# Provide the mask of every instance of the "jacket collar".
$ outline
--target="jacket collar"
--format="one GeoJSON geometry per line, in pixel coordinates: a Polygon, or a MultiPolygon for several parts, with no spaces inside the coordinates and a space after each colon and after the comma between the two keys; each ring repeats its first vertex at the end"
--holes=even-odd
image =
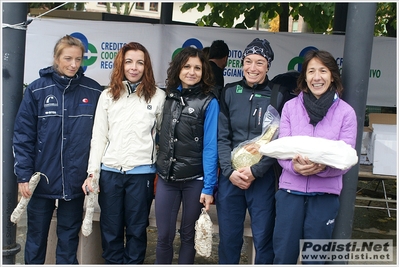
{"type": "Polygon", "coordinates": [[[172,89],[169,93],[168,96],[169,98],[173,98],[179,100],[180,98],[180,96],[186,95],[197,94],[202,92],[201,87],[201,83],[199,83],[195,85],[188,88],[184,88],[184,90],[180,84],[176,89],[172,89]]]}
{"type": "Polygon", "coordinates": [[[263,83],[258,84],[254,84],[252,87],[248,85],[248,84],[245,77],[243,77],[243,81],[242,79],[243,84],[245,87],[253,90],[262,89],[268,86],[269,84],[269,80],[267,75],[263,83]]]}
{"type": "Polygon", "coordinates": [[[125,86],[126,90],[128,94],[129,95],[135,93],[139,84],[141,83],[141,81],[136,83],[132,83],[126,80],[122,82],[125,86]]]}
{"type": "Polygon", "coordinates": [[[50,77],[54,80],[56,84],[60,85],[62,87],[72,88],[79,83],[81,79],[84,75],[82,67],[80,67],[74,77],[70,78],[71,77],[62,76],[55,70],[53,66],[49,66],[40,70],[39,73],[40,77],[50,77]]]}

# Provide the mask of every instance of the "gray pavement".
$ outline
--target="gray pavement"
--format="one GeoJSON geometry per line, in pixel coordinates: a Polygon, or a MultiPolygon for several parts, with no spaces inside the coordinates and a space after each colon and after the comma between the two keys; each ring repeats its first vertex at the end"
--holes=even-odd
{"type": "MultiPolygon", "coordinates": [[[[382,209],[359,208],[355,208],[352,235],[352,239],[392,239],[394,247],[394,256],[393,261],[389,262],[383,261],[374,262],[366,261],[349,261],[348,264],[353,265],[397,265],[397,214],[396,210],[391,210],[391,217],[389,217],[387,211],[383,209],[385,203],[371,203],[376,206],[380,205],[382,209]]],[[[16,265],[24,265],[24,250],[26,230],[26,211],[17,226],[17,243],[21,244],[22,250],[16,256],[16,265]]],[[[146,259],[144,263],[150,265],[155,263],[155,252],[157,233],[156,227],[150,226],[147,231],[148,233],[148,242],[146,259]]],[[[213,249],[211,257],[207,258],[197,256],[195,260],[195,264],[217,264],[218,260],[217,254],[218,234],[214,234],[213,243],[213,249]]],[[[241,255],[241,260],[240,264],[251,264],[251,259],[247,252],[249,246],[253,246],[250,238],[244,238],[244,243],[241,255]]],[[[179,237],[177,233],[174,245],[175,249],[173,264],[177,264],[177,254],[179,243],[179,237]]],[[[396,193],[396,184],[388,185],[387,186],[396,193]]],[[[357,204],[368,205],[368,202],[361,202],[357,201],[357,204]]],[[[396,207],[396,204],[389,204],[392,206],[396,207]]]]}

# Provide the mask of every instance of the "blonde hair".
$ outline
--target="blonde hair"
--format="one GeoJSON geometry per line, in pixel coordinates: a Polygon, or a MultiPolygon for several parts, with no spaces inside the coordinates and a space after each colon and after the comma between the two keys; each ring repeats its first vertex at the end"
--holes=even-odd
{"type": "Polygon", "coordinates": [[[69,35],[65,35],[65,36],[58,40],[54,48],[53,57],[53,65],[54,69],[57,69],[56,58],[57,60],[60,56],[63,50],[68,47],[76,46],[81,49],[82,53],[82,57],[83,57],[85,52],[85,48],[82,42],[77,38],[73,37],[69,35]]]}

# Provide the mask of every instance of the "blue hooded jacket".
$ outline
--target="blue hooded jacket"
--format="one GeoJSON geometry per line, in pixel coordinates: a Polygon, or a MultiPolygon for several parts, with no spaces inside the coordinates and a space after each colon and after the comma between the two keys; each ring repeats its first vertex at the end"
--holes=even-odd
{"type": "Polygon", "coordinates": [[[41,172],[49,178],[49,185],[43,177],[34,191],[35,196],[46,198],[67,200],[77,198],[83,194],[81,187],[87,175],[87,168],[94,117],[97,102],[103,88],[96,81],[84,76],[82,67],[73,78],[60,76],[51,66],[40,70],[40,78],[34,81],[26,88],[23,99],[15,120],[13,141],[14,161],[14,170],[18,183],[28,182],[34,172],[41,172]]]}

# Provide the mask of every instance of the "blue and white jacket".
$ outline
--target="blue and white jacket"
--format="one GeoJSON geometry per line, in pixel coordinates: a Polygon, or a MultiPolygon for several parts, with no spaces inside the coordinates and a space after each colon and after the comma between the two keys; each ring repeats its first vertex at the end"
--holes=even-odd
{"type": "Polygon", "coordinates": [[[18,183],[24,183],[29,181],[33,173],[40,172],[48,176],[49,184],[43,177],[34,191],[34,196],[53,199],[63,199],[67,200],[77,198],[83,194],[81,187],[87,175],[87,168],[94,118],[97,102],[102,91],[100,84],[84,75],[81,67],[74,78],[62,77],[50,66],[39,71],[40,78],[34,81],[27,87],[15,121],[13,141],[14,163],[14,170],[18,183]]]}

